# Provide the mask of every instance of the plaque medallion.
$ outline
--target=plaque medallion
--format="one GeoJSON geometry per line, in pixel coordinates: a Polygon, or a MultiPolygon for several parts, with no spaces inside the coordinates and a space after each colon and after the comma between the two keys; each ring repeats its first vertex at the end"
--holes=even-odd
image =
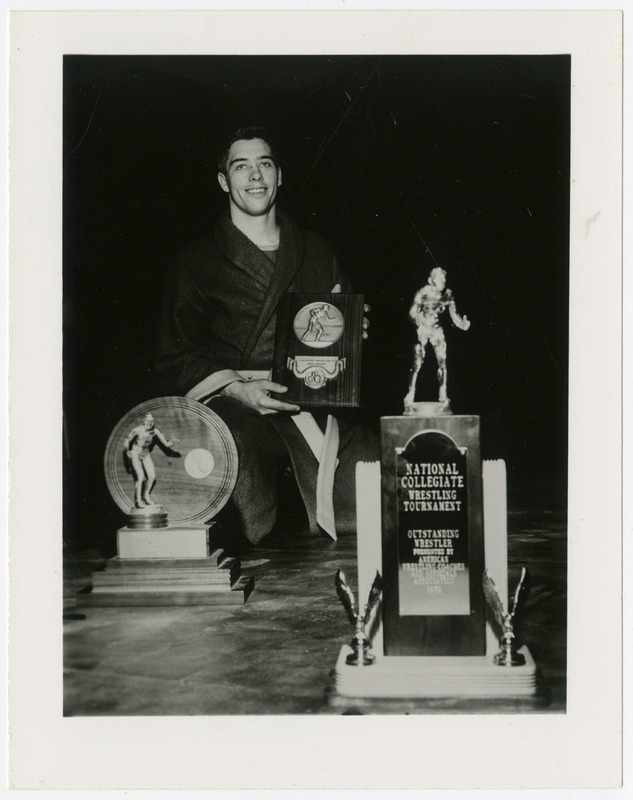
{"type": "Polygon", "coordinates": [[[315,302],[306,305],[296,314],[293,324],[293,328],[296,338],[301,342],[312,348],[325,348],[338,341],[343,334],[345,323],[344,317],[340,310],[332,303],[315,302]]]}
{"type": "Polygon", "coordinates": [[[194,448],[186,454],[184,465],[186,471],[192,478],[199,479],[206,478],[213,470],[215,463],[213,456],[209,451],[203,448],[194,448]]]}

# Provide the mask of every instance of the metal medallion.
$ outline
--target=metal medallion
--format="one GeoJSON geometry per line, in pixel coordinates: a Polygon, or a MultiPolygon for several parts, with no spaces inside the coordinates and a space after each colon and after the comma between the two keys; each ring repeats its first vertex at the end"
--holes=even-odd
{"type": "Polygon", "coordinates": [[[296,338],[302,343],[313,348],[326,348],[340,339],[343,333],[345,325],[345,319],[340,310],[330,303],[322,302],[315,302],[304,306],[296,315],[293,323],[293,327],[296,338]]]}
{"type": "Polygon", "coordinates": [[[211,474],[215,465],[215,461],[212,454],[207,450],[203,448],[195,448],[188,452],[185,458],[184,465],[187,474],[194,478],[199,479],[205,478],[211,474]]]}

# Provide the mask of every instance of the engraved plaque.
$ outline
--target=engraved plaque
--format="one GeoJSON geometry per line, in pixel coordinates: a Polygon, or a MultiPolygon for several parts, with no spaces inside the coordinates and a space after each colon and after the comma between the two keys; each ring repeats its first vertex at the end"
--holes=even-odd
{"type": "Polygon", "coordinates": [[[305,406],[353,407],[359,405],[362,337],[363,296],[354,294],[331,294],[289,293],[280,300],[277,318],[273,372],[272,379],[288,387],[288,392],[280,396],[282,400],[305,406]]]}
{"type": "Polygon", "coordinates": [[[450,437],[440,431],[424,431],[415,435],[402,450],[396,449],[397,474],[398,586],[400,615],[470,615],[468,556],[468,513],[466,448],[458,448],[450,437]]]}
{"type": "Polygon", "coordinates": [[[478,417],[444,415],[435,417],[385,417],[381,419],[381,476],[384,646],[386,655],[483,655],[485,651],[485,607],[481,581],[484,564],[482,492],[478,417]]]}

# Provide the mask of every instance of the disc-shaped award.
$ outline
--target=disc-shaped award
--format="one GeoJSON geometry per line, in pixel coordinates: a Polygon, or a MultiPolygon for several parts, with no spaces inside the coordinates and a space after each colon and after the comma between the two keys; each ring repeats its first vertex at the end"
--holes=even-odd
{"type": "Polygon", "coordinates": [[[156,478],[150,497],[152,503],[162,505],[167,513],[170,525],[206,522],[218,513],[228,500],[235,485],[238,471],[238,459],[236,445],[229,429],[219,416],[207,407],[195,401],[180,397],[163,397],[144,402],[127,413],[114,428],[107,443],[104,462],[106,484],[115,503],[128,515],[135,507],[135,473],[140,466],[142,476],[154,472],[156,478]]]}

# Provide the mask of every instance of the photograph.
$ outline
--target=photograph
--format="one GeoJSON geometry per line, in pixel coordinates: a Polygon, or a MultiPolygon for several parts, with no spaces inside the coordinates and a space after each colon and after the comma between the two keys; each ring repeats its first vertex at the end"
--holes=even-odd
{"type": "MultiPolygon", "coordinates": [[[[565,710],[570,133],[570,56],[64,56],[63,168],[65,715],[84,715],[369,713],[381,710],[565,710]],[[457,501],[456,481],[418,478],[395,525],[405,537],[388,557],[402,566],[400,577],[385,563],[383,608],[416,609],[394,655],[485,655],[482,522],[481,461],[503,461],[507,472],[507,575],[489,575],[515,590],[524,567],[527,574],[512,648],[527,646],[538,671],[539,688],[533,696],[469,697],[454,693],[387,699],[326,698],[330,672],[353,631],[333,584],[338,568],[356,585],[355,463],[377,461],[388,444],[381,436],[381,418],[392,417],[411,434],[446,421],[479,426],[468,447],[479,462],[468,469],[469,494],[457,501]],[[186,562],[187,550],[168,552],[178,563],[139,562],[147,539],[161,535],[156,509],[163,506],[168,529],[212,523],[208,555],[228,559],[223,570],[186,562]],[[357,341],[334,340],[337,286],[342,298],[362,294],[357,341]],[[335,467],[328,511],[320,508],[322,442],[331,440],[330,418],[336,424],[335,467]],[[326,355],[348,359],[344,371],[315,388],[296,372],[315,370],[326,355]],[[193,474],[187,460],[191,452],[212,453],[214,469],[193,474]],[[433,530],[434,547],[406,549],[407,534],[433,530]],[[308,366],[271,375],[278,352],[308,366]],[[185,397],[212,410],[211,421],[199,422],[200,411],[171,399],[185,397]],[[309,413],[318,438],[314,449],[297,419],[309,413]],[[346,378],[359,382],[354,404],[339,394],[346,378]],[[232,462],[220,437],[226,427],[235,446],[232,462]],[[439,531],[458,531],[452,555],[439,531]],[[481,619],[472,634],[460,629],[473,615],[481,619]],[[285,296],[300,298],[288,312],[279,310],[285,296]],[[209,513],[216,492],[222,495],[218,514],[209,513]]],[[[444,440],[462,436],[449,426],[444,440]]]]}
{"type": "Polygon", "coordinates": [[[616,11],[263,11],[13,12],[9,28],[9,691],[11,788],[57,790],[392,789],[605,788],[622,781],[622,14],[616,11]]]}

